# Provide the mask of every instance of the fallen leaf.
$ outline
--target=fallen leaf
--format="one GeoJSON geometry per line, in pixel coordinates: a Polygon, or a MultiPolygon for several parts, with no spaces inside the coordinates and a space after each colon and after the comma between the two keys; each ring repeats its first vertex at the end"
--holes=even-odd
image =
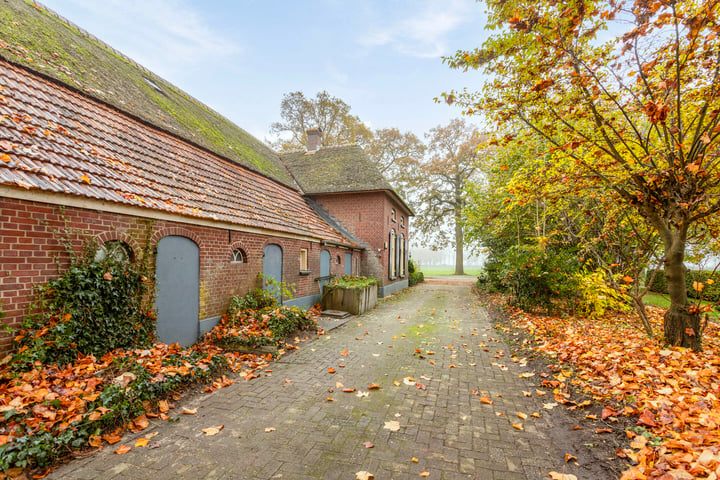
{"type": "Polygon", "coordinates": [[[343,387],[342,392],[346,393],[350,393],[355,392],[355,389],[353,388],[344,388],[343,387]]]}
{"type": "Polygon", "coordinates": [[[343,350],[341,353],[342,356],[344,356],[348,355],[349,351],[347,350],[343,350]]]}
{"type": "Polygon", "coordinates": [[[373,448],[374,448],[374,444],[372,442],[368,441],[367,441],[363,443],[363,446],[368,449],[373,448]]]}
{"type": "Polygon", "coordinates": [[[485,397],[480,397],[479,399],[482,403],[490,405],[493,403],[493,400],[488,397],[488,395],[483,396],[485,397]]]}
{"type": "Polygon", "coordinates": [[[577,460],[577,457],[573,455],[569,454],[565,454],[565,462],[568,462],[572,460],[577,460]]]}
{"type": "Polygon", "coordinates": [[[372,383],[371,384],[368,388],[368,390],[379,389],[382,387],[378,384],[372,383]]]}
{"type": "Polygon", "coordinates": [[[428,477],[430,476],[430,472],[428,471],[424,471],[420,473],[420,476],[423,477],[428,477]]]}
{"type": "Polygon", "coordinates": [[[98,435],[91,435],[89,438],[88,442],[90,446],[94,447],[98,447],[103,444],[102,443],[102,438],[98,435]]]}
{"type": "Polygon", "coordinates": [[[512,427],[518,430],[523,431],[524,431],[524,428],[522,423],[512,423],[512,427]]]}
{"type": "Polygon", "coordinates": [[[116,449],[115,452],[115,453],[119,455],[127,453],[132,449],[132,447],[123,445],[121,443],[121,446],[116,449]]]}
{"type": "Polygon", "coordinates": [[[146,447],[149,441],[149,439],[145,438],[140,438],[138,439],[137,439],[134,446],[137,448],[140,447],[146,447]]]}
{"type": "Polygon", "coordinates": [[[220,431],[224,429],[224,425],[218,425],[220,426],[209,427],[201,430],[207,436],[212,436],[217,435],[220,431]]]}
{"type": "Polygon", "coordinates": [[[332,374],[336,373],[336,370],[334,368],[330,367],[328,369],[328,373],[332,374]]]}
{"type": "Polygon", "coordinates": [[[90,179],[87,174],[84,174],[80,176],[80,178],[84,183],[89,184],[91,183],[90,179]]]}
{"type": "Polygon", "coordinates": [[[604,429],[596,429],[595,432],[597,434],[608,433],[612,433],[612,429],[606,428],[602,428],[604,429]]]}
{"type": "Polygon", "coordinates": [[[524,420],[528,418],[528,415],[522,412],[518,412],[517,415],[520,418],[524,420]]]}
{"type": "Polygon", "coordinates": [[[374,475],[366,471],[359,471],[357,472],[356,473],[356,480],[367,480],[374,479],[374,475]]]}
{"type": "Polygon", "coordinates": [[[416,457],[412,457],[411,460],[414,463],[418,463],[419,461],[416,457]]]}
{"type": "Polygon", "coordinates": [[[399,431],[400,427],[400,425],[398,421],[386,421],[383,428],[389,430],[393,432],[399,431]]]}
{"type": "Polygon", "coordinates": [[[554,480],[578,480],[576,476],[571,474],[563,474],[559,473],[552,471],[554,472],[549,472],[549,476],[554,480]]]}
{"type": "Polygon", "coordinates": [[[195,415],[197,412],[198,408],[188,409],[190,408],[183,407],[182,412],[182,414],[191,415],[195,415]]]}
{"type": "Polygon", "coordinates": [[[266,433],[270,433],[276,431],[276,428],[272,427],[268,427],[264,429],[265,434],[266,433]]]}

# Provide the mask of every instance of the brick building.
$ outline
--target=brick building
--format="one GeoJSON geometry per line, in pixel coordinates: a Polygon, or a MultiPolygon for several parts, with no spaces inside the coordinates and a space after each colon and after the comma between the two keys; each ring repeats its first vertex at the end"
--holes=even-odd
{"type": "Polygon", "coordinates": [[[281,159],[317,212],[353,240],[364,247],[358,270],[374,276],[380,280],[379,296],[391,294],[408,286],[407,270],[408,252],[409,219],[414,213],[397,194],[362,149],[356,145],[329,147],[322,147],[322,129],[308,129],[308,151],[283,154],[281,159]]]}
{"type": "MultiPolygon", "coordinates": [[[[322,277],[379,271],[372,260],[379,245],[374,230],[386,221],[372,216],[390,214],[377,196],[393,199],[388,185],[356,194],[369,196],[358,213],[368,222],[366,227],[351,222],[321,196],[307,196],[278,154],[225,118],[52,12],[26,0],[9,0],[0,9],[0,303],[4,323],[17,327],[34,299],[34,287],[59,274],[68,264],[67,246],[77,251],[94,244],[98,255],[121,255],[129,261],[141,261],[146,251],[155,274],[159,340],[189,344],[215,325],[227,308],[229,297],[257,287],[260,273],[296,286],[295,298],[286,302],[308,307],[319,300],[322,277]],[[339,217],[337,222],[318,203],[339,217]],[[361,241],[357,233],[373,239],[361,241]]],[[[383,279],[383,292],[403,277],[396,270],[396,279],[383,279]]],[[[396,211],[410,215],[400,198],[393,198],[396,211]]],[[[10,337],[0,336],[0,351],[9,349],[10,337]]],[[[359,206],[351,200],[343,207],[348,213],[359,206]]],[[[387,256],[379,255],[377,263],[386,264],[387,256]]]]}

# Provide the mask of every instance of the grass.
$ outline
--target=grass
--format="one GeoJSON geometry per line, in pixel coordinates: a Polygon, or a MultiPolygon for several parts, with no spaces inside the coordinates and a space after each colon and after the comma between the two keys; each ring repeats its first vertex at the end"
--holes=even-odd
{"type": "MultiPolygon", "coordinates": [[[[667,295],[654,292],[648,292],[643,298],[644,304],[649,305],[656,306],[664,308],[669,308],[670,303],[669,297],[667,295]]],[[[710,318],[714,320],[720,320],[720,313],[716,310],[714,310],[709,313],[710,318]]],[[[713,303],[709,302],[701,302],[705,305],[713,306],[713,303]]]]}
{"type": "MultiPolygon", "coordinates": [[[[426,275],[454,275],[454,266],[420,266],[419,269],[421,271],[426,275]]],[[[482,267],[468,267],[464,269],[466,275],[473,276],[479,275],[482,271],[482,267]]]]}

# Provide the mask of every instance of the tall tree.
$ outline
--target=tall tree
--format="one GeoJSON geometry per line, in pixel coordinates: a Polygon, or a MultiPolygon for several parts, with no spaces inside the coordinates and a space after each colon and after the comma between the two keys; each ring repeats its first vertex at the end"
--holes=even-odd
{"type": "Polygon", "coordinates": [[[719,1],[612,0],[563,0],[551,2],[488,0],[489,25],[497,31],[480,49],[459,52],[446,60],[453,68],[482,69],[491,79],[481,94],[467,93],[445,95],[447,101],[459,101],[470,115],[481,112],[501,124],[511,119],[527,126],[551,145],[567,182],[573,182],[579,190],[604,189],[614,190],[618,202],[633,210],[658,232],[664,247],[664,265],[671,305],[665,316],[664,337],[669,344],[700,349],[703,327],[698,308],[687,300],[684,259],[688,238],[720,209],[720,158],[717,154],[720,132],[720,27],[718,19],[719,1]]]}
{"type": "Polygon", "coordinates": [[[466,202],[465,188],[477,169],[476,161],[477,149],[480,140],[477,130],[462,119],[454,119],[446,126],[438,126],[432,129],[426,134],[430,158],[419,164],[415,181],[416,191],[416,217],[414,224],[418,231],[430,240],[431,244],[435,247],[453,246],[456,254],[455,269],[456,276],[464,274],[463,258],[464,254],[464,219],[463,214],[466,202]],[[449,227],[452,232],[452,237],[448,232],[449,227]]]}
{"type": "Polygon", "coordinates": [[[397,128],[376,129],[366,151],[370,157],[375,163],[380,171],[402,197],[407,201],[411,201],[414,179],[417,175],[417,168],[425,153],[426,148],[422,141],[414,134],[410,132],[401,133],[397,128]]]}
{"type": "Polygon", "coordinates": [[[281,102],[281,114],[282,122],[272,122],[270,132],[282,135],[272,146],[283,151],[299,150],[305,148],[307,141],[306,130],[319,127],[323,130],[323,145],[332,146],[356,143],[364,147],[368,145],[372,137],[372,133],[359,118],[350,113],[351,107],[346,102],[323,91],[316,94],[315,98],[307,98],[302,92],[298,91],[285,94],[281,102]]]}

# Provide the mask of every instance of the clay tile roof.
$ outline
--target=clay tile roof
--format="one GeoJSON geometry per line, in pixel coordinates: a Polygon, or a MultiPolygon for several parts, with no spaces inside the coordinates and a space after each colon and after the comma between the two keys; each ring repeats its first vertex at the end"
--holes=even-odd
{"type": "MultiPolygon", "coordinates": [[[[248,168],[277,180],[289,186],[294,186],[290,176],[274,151],[218,113],[74,25],[43,7],[26,0],[5,0],[0,9],[0,57],[42,73],[133,116],[248,168]]],[[[33,110],[38,108],[48,99],[37,95],[29,107],[31,116],[33,110]]]]}
{"type": "Polygon", "coordinates": [[[145,124],[104,104],[0,59],[0,183],[15,188],[67,194],[275,231],[301,235],[353,245],[338,232],[323,222],[297,191],[235,163],[145,124]]]}
{"type": "Polygon", "coordinates": [[[374,191],[385,191],[397,200],[412,215],[412,211],[397,194],[362,148],[357,145],[325,147],[309,152],[293,152],[281,155],[282,160],[304,193],[308,195],[332,193],[344,193],[374,191]]]}

